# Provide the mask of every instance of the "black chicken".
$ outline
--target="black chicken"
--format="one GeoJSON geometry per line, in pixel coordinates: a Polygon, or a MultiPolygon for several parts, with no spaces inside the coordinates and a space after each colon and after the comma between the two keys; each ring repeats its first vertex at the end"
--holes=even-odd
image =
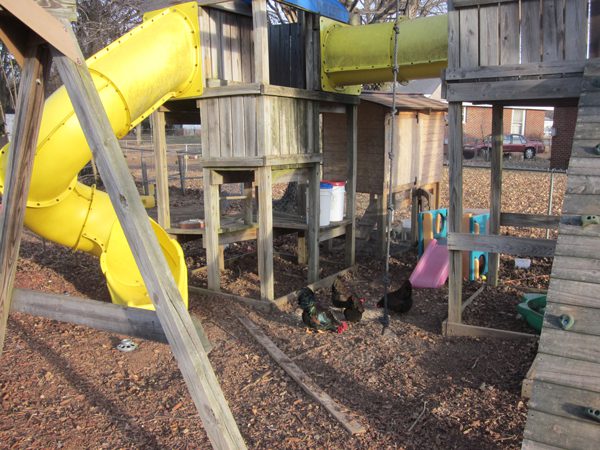
{"type": "MultiPolygon", "coordinates": [[[[406,280],[403,284],[398,290],[388,293],[388,309],[397,313],[403,314],[408,312],[411,308],[413,304],[412,295],[412,287],[410,280],[406,280]]],[[[384,306],[384,298],[383,296],[377,304],[378,307],[383,308],[384,306]]]]}
{"type": "Polygon", "coordinates": [[[340,278],[338,276],[332,285],[331,292],[331,299],[334,306],[344,309],[344,315],[347,321],[355,323],[360,321],[365,310],[364,306],[365,300],[364,298],[358,298],[353,295],[348,296],[344,301],[340,293],[342,289],[340,278]]]}
{"type": "Polygon", "coordinates": [[[303,310],[302,319],[305,325],[309,328],[319,332],[328,331],[334,331],[340,334],[347,330],[348,326],[346,322],[341,322],[336,319],[331,311],[317,304],[314,292],[310,288],[306,287],[300,290],[298,298],[298,305],[303,310]]]}

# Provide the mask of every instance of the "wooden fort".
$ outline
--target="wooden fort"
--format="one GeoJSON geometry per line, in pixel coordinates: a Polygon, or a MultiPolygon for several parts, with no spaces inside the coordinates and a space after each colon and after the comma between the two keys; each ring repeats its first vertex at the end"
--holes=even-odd
{"type": "MultiPolygon", "coordinates": [[[[257,239],[258,267],[261,289],[261,301],[274,302],[273,236],[282,233],[298,233],[298,260],[308,264],[308,283],[319,282],[319,242],[346,235],[345,258],[347,268],[355,263],[356,130],[358,97],[320,91],[319,15],[295,9],[297,22],[269,26],[265,2],[253,2],[252,7],[240,1],[217,3],[200,1],[200,23],[205,83],[204,93],[195,101],[170,102],[155,113],[158,217],[159,223],[171,233],[177,235],[192,234],[201,235],[207,255],[208,290],[220,291],[220,270],[223,266],[223,245],[234,242],[257,239]],[[195,109],[202,125],[202,155],[205,229],[185,230],[170,223],[164,130],[165,114],[188,114],[195,109]],[[320,128],[320,114],[325,111],[339,115],[347,126],[344,138],[343,162],[345,170],[340,179],[346,181],[346,215],[343,221],[319,228],[319,185],[322,175],[323,152],[320,128]],[[272,215],[272,185],[276,183],[296,182],[307,187],[306,220],[285,220],[272,215]],[[219,187],[228,183],[244,183],[245,211],[242,219],[234,225],[221,223],[219,187]],[[258,212],[251,209],[255,199],[258,205],[258,212]]],[[[148,7],[161,8],[175,2],[151,2],[148,7]]],[[[288,300],[284,296],[275,304],[283,304],[288,300]]]]}
{"type": "Polygon", "coordinates": [[[600,214],[600,159],[593,150],[600,140],[600,52],[599,2],[595,0],[509,0],[505,1],[455,0],[449,3],[449,57],[445,88],[449,107],[450,204],[448,245],[450,252],[450,268],[448,318],[443,327],[447,335],[515,337],[515,333],[466,325],[461,320],[463,310],[470,301],[462,302],[462,250],[490,251],[488,281],[495,286],[498,281],[498,254],[533,256],[554,256],[546,313],[537,356],[528,377],[527,387],[531,395],[523,449],[571,448],[586,449],[596,448],[600,439],[600,423],[592,417],[600,408],[600,383],[597,374],[600,368],[600,307],[598,277],[600,241],[600,226],[594,225],[582,228],[581,215],[600,214]],[[501,212],[503,107],[509,105],[578,105],[578,115],[572,154],[568,172],[568,184],[561,217],[501,212]],[[466,101],[493,104],[492,132],[493,142],[491,163],[490,234],[486,236],[469,235],[460,229],[462,213],[462,133],[461,104],[466,101]],[[558,228],[559,240],[529,239],[500,235],[500,226],[558,228]],[[561,316],[571,317],[574,323],[570,328],[561,325],[561,316]],[[587,16],[591,5],[592,17],[587,16]],[[591,27],[588,42],[588,23],[591,27]]]}

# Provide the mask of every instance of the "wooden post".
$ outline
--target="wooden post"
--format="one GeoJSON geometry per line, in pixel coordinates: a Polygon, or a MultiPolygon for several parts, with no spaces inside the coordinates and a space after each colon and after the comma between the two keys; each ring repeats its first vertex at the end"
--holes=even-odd
{"type": "MultiPolygon", "coordinates": [[[[500,105],[493,105],[492,112],[492,147],[491,156],[491,181],[490,206],[489,235],[493,234],[498,235],[500,231],[501,201],[502,197],[502,174],[503,152],[503,107],[500,105]]],[[[500,255],[497,253],[490,253],[488,259],[488,283],[493,286],[498,286],[498,281],[499,265],[500,255]]]]}
{"type": "Polygon", "coordinates": [[[319,278],[319,235],[320,227],[319,223],[320,219],[320,186],[321,172],[319,164],[315,164],[311,167],[309,179],[308,231],[308,283],[315,283],[319,278]]]}
{"type": "Polygon", "coordinates": [[[179,292],[167,263],[157,241],[124,158],[86,64],[79,66],[62,55],[55,55],[55,61],[87,140],[91,148],[112,203],[139,269],[164,331],[203,422],[204,428],[214,448],[219,449],[245,449],[245,445],[196,330],[179,292]]]}
{"type": "Polygon", "coordinates": [[[243,201],[244,205],[244,223],[247,225],[251,225],[254,219],[253,216],[253,188],[251,182],[244,182],[244,192],[245,200],[243,201]]]}
{"type": "Polygon", "coordinates": [[[258,232],[257,244],[258,256],[258,267],[261,289],[261,300],[274,301],[273,249],[273,230],[272,207],[272,171],[270,166],[264,166],[256,169],[256,179],[259,185],[258,232]]]}
{"type": "Polygon", "coordinates": [[[269,60],[267,4],[267,0],[256,0],[252,2],[253,32],[254,64],[254,82],[265,84],[269,84],[269,60]]]}
{"type": "Polygon", "coordinates": [[[35,153],[43,110],[44,96],[44,89],[50,64],[50,56],[47,46],[32,42],[36,37],[31,33],[31,43],[26,50],[16,109],[16,114],[13,132],[13,138],[9,146],[9,152],[4,182],[3,210],[0,214],[0,306],[1,310],[0,333],[0,353],[2,352],[6,333],[7,322],[11,304],[12,292],[20,247],[21,237],[35,153]]]}
{"type": "Polygon", "coordinates": [[[157,189],[156,195],[157,199],[157,204],[158,222],[161,227],[168,229],[171,227],[169,193],[167,149],[165,125],[165,113],[161,111],[156,111],[151,115],[152,133],[154,150],[155,166],[155,173],[157,189]]]}
{"type": "Polygon", "coordinates": [[[357,167],[357,115],[358,110],[356,105],[349,105],[347,108],[347,164],[348,168],[346,190],[346,212],[347,218],[352,222],[346,226],[345,243],[345,252],[346,266],[351,266],[355,264],[355,248],[356,226],[356,189],[357,167]]]}
{"type": "Polygon", "coordinates": [[[219,186],[213,182],[212,170],[203,168],[204,206],[204,214],[205,228],[203,238],[206,251],[207,267],[207,284],[209,290],[220,291],[220,269],[221,265],[220,256],[219,238],[220,220],[220,211],[219,186]]]}
{"type": "MultiPolygon", "coordinates": [[[[462,135],[462,102],[449,102],[448,113],[449,136],[448,140],[449,150],[449,185],[450,201],[448,219],[448,233],[460,233],[463,213],[462,201],[463,193],[462,160],[463,156],[462,135]]],[[[450,251],[449,267],[448,322],[453,323],[460,323],[462,312],[461,304],[462,300],[462,255],[460,251],[450,251]]]]}

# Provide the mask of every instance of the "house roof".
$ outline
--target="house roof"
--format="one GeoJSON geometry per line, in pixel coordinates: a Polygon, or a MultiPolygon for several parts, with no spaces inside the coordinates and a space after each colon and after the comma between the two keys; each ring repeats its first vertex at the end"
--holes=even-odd
{"type": "MultiPolygon", "coordinates": [[[[418,111],[422,110],[443,111],[447,111],[447,104],[439,101],[428,98],[422,95],[410,94],[396,94],[396,106],[398,110],[405,111],[410,111],[414,110],[418,111]]],[[[379,104],[391,108],[393,100],[392,93],[374,92],[366,92],[361,95],[361,100],[379,104]]]]}
{"type": "Polygon", "coordinates": [[[410,81],[406,84],[398,84],[396,89],[397,93],[406,94],[412,94],[431,95],[440,87],[441,83],[441,78],[430,78],[426,79],[414,80],[410,81]]]}

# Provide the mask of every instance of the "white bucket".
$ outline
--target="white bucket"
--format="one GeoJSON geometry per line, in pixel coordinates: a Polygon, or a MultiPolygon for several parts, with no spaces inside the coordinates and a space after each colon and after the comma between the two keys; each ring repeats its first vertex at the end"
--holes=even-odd
{"type": "Polygon", "coordinates": [[[344,220],[345,200],[345,181],[337,181],[323,180],[323,183],[327,183],[332,185],[332,196],[330,214],[330,220],[333,222],[338,222],[344,220]]]}
{"type": "Polygon", "coordinates": [[[319,226],[328,226],[330,223],[330,215],[332,196],[332,189],[331,185],[321,183],[320,192],[320,215],[319,226]]]}

